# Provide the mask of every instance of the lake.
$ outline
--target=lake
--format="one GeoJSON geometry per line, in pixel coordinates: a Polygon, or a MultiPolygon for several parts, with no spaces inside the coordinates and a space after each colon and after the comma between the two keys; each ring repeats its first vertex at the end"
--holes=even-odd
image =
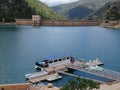
{"type": "Polygon", "coordinates": [[[19,83],[24,83],[25,81],[25,74],[28,73],[35,72],[34,63],[37,61],[41,60],[42,57],[53,55],[60,53],[68,53],[73,56],[74,56],[76,60],[83,59],[87,60],[99,58],[103,61],[105,65],[103,67],[114,70],[120,72],[120,30],[103,28],[98,26],[77,26],[73,27],[67,26],[53,26],[55,27],[49,26],[40,26],[36,27],[28,26],[0,26],[0,84],[19,83]]]}

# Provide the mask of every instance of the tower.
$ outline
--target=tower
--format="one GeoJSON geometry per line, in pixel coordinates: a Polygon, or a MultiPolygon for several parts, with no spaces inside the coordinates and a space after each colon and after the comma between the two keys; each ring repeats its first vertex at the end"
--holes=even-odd
{"type": "Polygon", "coordinates": [[[32,19],[34,27],[35,26],[39,26],[40,25],[40,21],[41,19],[40,15],[32,15],[32,19]]]}

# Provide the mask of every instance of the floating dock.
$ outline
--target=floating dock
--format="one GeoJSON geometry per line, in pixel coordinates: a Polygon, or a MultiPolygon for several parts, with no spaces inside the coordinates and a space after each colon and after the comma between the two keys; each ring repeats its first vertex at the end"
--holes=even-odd
{"type": "Polygon", "coordinates": [[[113,71],[108,69],[103,69],[102,71],[96,70],[89,70],[85,68],[82,67],[78,61],[74,61],[76,62],[72,65],[68,65],[67,67],[72,69],[85,72],[90,73],[94,75],[100,76],[103,77],[117,81],[120,81],[120,72],[113,71]]]}
{"type": "Polygon", "coordinates": [[[29,82],[33,83],[40,82],[46,80],[51,77],[55,75],[56,72],[63,71],[63,72],[67,70],[67,67],[64,65],[57,65],[59,66],[45,68],[45,72],[46,70],[49,74],[42,76],[34,78],[29,79],[29,82]]]}
{"type": "Polygon", "coordinates": [[[44,80],[46,80],[51,77],[55,75],[53,74],[50,74],[46,75],[32,79],[29,79],[29,82],[33,83],[40,82],[44,80]]]}
{"type": "Polygon", "coordinates": [[[87,74],[91,74],[91,75],[99,77],[97,78],[108,79],[109,82],[120,81],[120,73],[118,72],[106,69],[98,70],[96,70],[92,69],[94,70],[88,69],[86,68],[89,66],[87,66],[83,63],[79,61],[74,61],[74,63],[68,63],[66,64],[62,63],[64,64],[58,63],[57,65],[53,65],[49,67],[43,69],[47,72],[49,73],[46,75],[31,79],[29,79],[29,82],[33,83],[40,82],[44,80],[46,80],[51,77],[54,76],[55,73],[58,72],[56,73],[61,73],[69,75],[74,77],[78,77],[80,76],[82,78],[93,79],[91,80],[96,81],[101,83],[105,83],[107,82],[103,80],[103,81],[100,79],[96,79],[89,77],[85,77],[81,75],[77,75],[68,73],[65,72],[69,69],[71,69],[83,72],[86,72],[87,74]]]}

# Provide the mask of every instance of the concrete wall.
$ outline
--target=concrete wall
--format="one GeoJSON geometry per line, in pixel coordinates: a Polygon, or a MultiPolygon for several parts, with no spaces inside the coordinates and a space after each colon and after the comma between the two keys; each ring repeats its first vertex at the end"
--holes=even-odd
{"type": "Polygon", "coordinates": [[[16,24],[21,25],[33,25],[33,23],[32,19],[16,19],[16,24]]]}
{"type": "Polygon", "coordinates": [[[31,19],[16,19],[16,24],[25,25],[35,25],[40,26],[38,25],[45,26],[98,26],[100,24],[99,21],[89,20],[42,20],[34,21],[31,19]]]}
{"type": "Polygon", "coordinates": [[[98,26],[99,25],[99,21],[87,20],[41,20],[41,25],[46,26],[98,26]]]}
{"type": "Polygon", "coordinates": [[[4,85],[0,85],[0,90],[30,90],[30,85],[28,84],[8,84],[4,85]]]}

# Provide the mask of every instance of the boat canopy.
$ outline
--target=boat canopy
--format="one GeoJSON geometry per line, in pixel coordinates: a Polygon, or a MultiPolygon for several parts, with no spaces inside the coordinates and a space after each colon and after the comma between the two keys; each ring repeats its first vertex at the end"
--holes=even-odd
{"type": "Polygon", "coordinates": [[[43,62],[39,61],[38,64],[43,65],[45,65],[45,62],[43,62]]]}

